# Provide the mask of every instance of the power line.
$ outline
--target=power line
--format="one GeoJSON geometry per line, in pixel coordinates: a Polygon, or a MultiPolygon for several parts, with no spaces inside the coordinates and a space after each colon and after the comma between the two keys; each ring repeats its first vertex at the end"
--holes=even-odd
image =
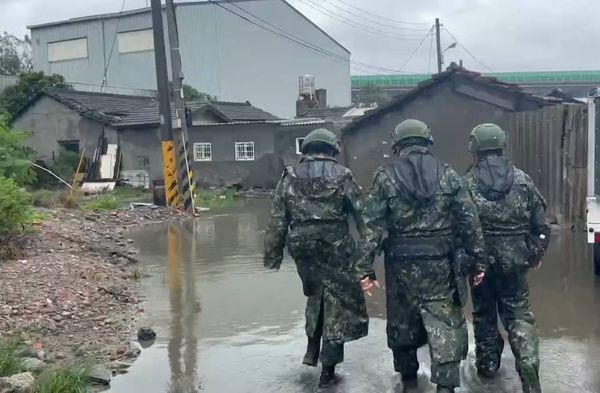
{"type": "Polygon", "coordinates": [[[472,58],[479,64],[486,69],[491,72],[493,72],[492,69],[485,64],[481,61],[466,48],[447,28],[443,28],[457,44],[472,58]]]}
{"type": "Polygon", "coordinates": [[[344,16],[338,14],[310,0],[296,0],[302,3],[318,12],[338,21],[344,24],[363,31],[379,36],[383,35],[392,38],[402,40],[418,40],[420,37],[397,34],[354,21],[344,16]]]}
{"type": "Polygon", "coordinates": [[[403,71],[405,67],[418,51],[426,40],[428,36],[432,35],[433,28],[431,28],[425,35],[414,50],[408,57],[402,65],[401,68],[403,71]]]}
{"type": "MultiPolygon", "coordinates": [[[[264,30],[281,37],[296,44],[314,52],[331,58],[339,63],[344,64],[348,63],[348,58],[340,55],[301,39],[246,10],[230,0],[224,0],[224,2],[235,7],[250,16],[262,22],[271,27],[270,28],[254,21],[223,5],[222,2],[218,2],[213,0],[208,0],[211,4],[215,5],[236,16],[264,30]]],[[[398,73],[401,71],[373,65],[357,61],[349,61],[356,68],[366,69],[370,72],[387,72],[385,73],[393,72],[398,73]]]]}
{"type": "Polygon", "coordinates": [[[119,14],[117,18],[117,21],[114,34],[108,59],[107,60],[104,71],[101,85],[101,89],[103,88],[106,83],[107,79],[107,73],[112,57],[116,40],[117,38],[121,17],[123,13],[126,1],[127,0],[123,0],[119,14]]]}
{"type": "Polygon", "coordinates": [[[341,11],[358,18],[362,21],[367,21],[381,27],[386,28],[390,28],[396,30],[402,29],[403,30],[409,30],[418,32],[422,32],[426,30],[425,28],[405,27],[400,27],[400,26],[382,22],[365,16],[364,14],[358,14],[354,12],[350,11],[331,2],[331,0],[321,0],[322,2],[327,3],[333,7],[341,11]]]}
{"type": "Polygon", "coordinates": [[[434,37],[432,33],[430,36],[430,46],[429,50],[428,69],[428,74],[432,73],[431,72],[431,64],[433,45],[434,37]]]}
{"type": "Polygon", "coordinates": [[[380,15],[377,14],[351,4],[342,0],[334,0],[339,3],[343,4],[360,12],[366,14],[376,17],[376,18],[385,20],[393,22],[398,24],[417,25],[429,25],[429,23],[425,22],[411,22],[398,20],[380,15]]]}

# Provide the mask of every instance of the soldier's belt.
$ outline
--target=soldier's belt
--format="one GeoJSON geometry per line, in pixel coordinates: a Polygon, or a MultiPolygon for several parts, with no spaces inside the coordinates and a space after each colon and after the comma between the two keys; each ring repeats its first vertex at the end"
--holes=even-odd
{"type": "Polygon", "coordinates": [[[451,253],[453,249],[453,238],[449,236],[423,237],[397,237],[389,236],[384,243],[384,249],[387,256],[393,259],[435,259],[448,257],[451,253]]]}

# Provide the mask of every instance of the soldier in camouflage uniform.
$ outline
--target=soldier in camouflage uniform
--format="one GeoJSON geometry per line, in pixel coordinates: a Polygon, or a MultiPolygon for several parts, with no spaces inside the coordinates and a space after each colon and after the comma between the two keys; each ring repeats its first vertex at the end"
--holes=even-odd
{"type": "Polygon", "coordinates": [[[276,190],[272,219],[266,233],[265,244],[265,266],[271,269],[280,269],[285,244],[296,263],[298,272],[302,282],[304,294],[308,297],[306,311],[306,333],[308,337],[308,348],[302,363],[316,367],[319,356],[323,366],[319,384],[322,388],[335,382],[334,367],[344,359],[344,343],[366,336],[368,332],[368,319],[365,300],[360,283],[368,287],[374,274],[371,265],[360,265],[356,245],[349,232],[348,217],[353,216],[360,234],[364,234],[363,210],[364,206],[361,191],[350,170],[336,163],[334,156],[340,151],[335,134],[327,130],[319,129],[307,134],[301,150],[305,156],[296,166],[286,168],[276,190]]]}
{"type": "Polygon", "coordinates": [[[487,377],[493,376],[500,366],[504,342],[498,330],[498,315],[508,333],[510,345],[516,360],[516,367],[522,380],[524,392],[541,392],[538,374],[539,369],[538,340],[528,298],[527,270],[531,267],[539,267],[542,257],[548,246],[550,227],[546,219],[546,207],[544,199],[528,176],[502,156],[506,138],[505,132],[496,124],[481,124],[472,131],[469,149],[474,155],[474,164],[464,177],[464,181],[478,209],[490,261],[490,269],[483,284],[472,289],[474,326],[476,343],[476,364],[480,374],[487,377]]]}
{"type": "Polygon", "coordinates": [[[375,175],[365,214],[367,228],[366,255],[371,262],[380,249],[385,250],[388,346],[393,350],[395,371],[400,372],[406,390],[416,387],[418,367],[417,349],[426,344],[430,345],[431,367],[431,381],[437,383],[437,392],[453,392],[460,384],[459,362],[466,358],[468,342],[466,321],[457,294],[457,282],[464,279],[453,264],[454,233],[461,235],[466,253],[472,257],[473,265],[464,267],[478,283],[482,280],[485,269],[484,241],[475,206],[457,173],[448,165],[438,160],[430,153],[428,146],[433,143],[429,127],[423,122],[410,119],[399,124],[392,133],[396,159],[389,167],[379,169],[375,175]],[[388,238],[382,241],[384,230],[388,230],[388,238]]]}

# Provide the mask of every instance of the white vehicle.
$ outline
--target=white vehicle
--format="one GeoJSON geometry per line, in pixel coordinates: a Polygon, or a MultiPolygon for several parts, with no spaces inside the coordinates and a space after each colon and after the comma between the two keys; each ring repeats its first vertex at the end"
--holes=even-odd
{"type": "Polygon", "coordinates": [[[600,179],[596,178],[600,175],[600,164],[595,160],[600,159],[600,153],[596,144],[596,136],[599,130],[596,120],[599,114],[597,104],[600,104],[600,88],[594,88],[590,93],[588,97],[588,162],[587,169],[588,173],[587,190],[587,231],[588,243],[593,244],[594,271],[596,275],[600,275],[600,197],[596,192],[600,192],[600,179]]]}

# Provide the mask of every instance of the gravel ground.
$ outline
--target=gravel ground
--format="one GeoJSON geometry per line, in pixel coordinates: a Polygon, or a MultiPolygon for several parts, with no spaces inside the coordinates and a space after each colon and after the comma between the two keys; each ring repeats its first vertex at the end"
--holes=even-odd
{"type": "Polygon", "coordinates": [[[0,265],[0,338],[20,336],[35,347],[49,361],[68,361],[78,357],[96,361],[115,360],[129,355],[130,344],[139,314],[143,312],[143,304],[136,294],[137,279],[136,274],[137,250],[126,236],[127,230],[146,224],[185,219],[189,217],[179,212],[163,208],[140,207],[135,209],[101,213],[94,213],[68,209],[40,210],[45,218],[28,237],[26,248],[21,259],[6,262],[0,265]]]}

